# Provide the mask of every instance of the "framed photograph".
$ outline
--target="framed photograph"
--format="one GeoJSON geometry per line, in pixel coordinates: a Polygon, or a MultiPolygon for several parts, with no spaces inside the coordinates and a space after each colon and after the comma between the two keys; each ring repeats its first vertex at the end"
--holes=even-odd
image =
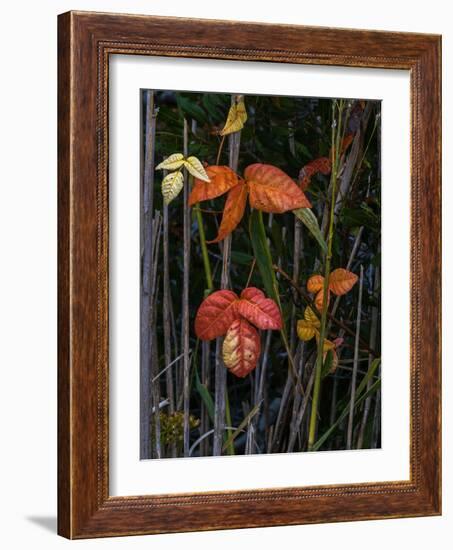
{"type": "Polygon", "coordinates": [[[59,15],[59,351],[58,530],[66,538],[81,538],[434,515],[441,514],[440,243],[441,179],[441,39],[433,35],[80,12],[59,15]]]}

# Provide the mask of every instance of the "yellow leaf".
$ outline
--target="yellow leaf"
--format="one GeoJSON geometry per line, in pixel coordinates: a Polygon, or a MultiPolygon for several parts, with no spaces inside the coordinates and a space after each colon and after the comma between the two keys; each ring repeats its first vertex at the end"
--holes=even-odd
{"type": "Polygon", "coordinates": [[[165,177],[162,182],[162,192],[164,199],[164,203],[167,205],[179,194],[183,187],[184,181],[183,176],[181,172],[172,172],[165,177]]]}
{"type": "Polygon", "coordinates": [[[185,162],[183,154],[179,153],[174,153],[168,157],[156,166],[156,170],[164,169],[170,171],[176,170],[177,169],[184,165],[185,162]]]}
{"type": "Polygon", "coordinates": [[[191,156],[184,160],[184,165],[190,174],[199,179],[206,182],[211,182],[206,172],[204,167],[197,157],[191,156]]]}
{"type": "Polygon", "coordinates": [[[329,374],[333,374],[336,370],[338,366],[339,362],[338,356],[335,350],[333,350],[332,355],[332,362],[329,374]]]}
{"type": "Polygon", "coordinates": [[[315,335],[317,331],[313,324],[309,322],[304,319],[297,321],[297,333],[299,338],[304,341],[308,341],[312,339],[315,335]]]}
{"type": "Polygon", "coordinates": [[[312,324],[315,328],[319,328],[320,326],[320,321],[318,317],[313,311],[310,307],[306,307],[304,314],[304,319],[308,322],[312,324]]]}
{"type": "Polygon", "coordinates": [[[334,350],[335,348],[335,344],[326,338],[324,340],[324,344],[322,347],[323,349],[321,350],[325,353],[326,353],[330,350],[334,350]]]}
{"type": "Polygon", "coordinates": [[[247,119],[247,114],[244,101],[239,101],[238,103],[234,103],[230,108],[224,128],[221,130],[220,135],[224,136],[238,131],[242,129],[247,119]]]}

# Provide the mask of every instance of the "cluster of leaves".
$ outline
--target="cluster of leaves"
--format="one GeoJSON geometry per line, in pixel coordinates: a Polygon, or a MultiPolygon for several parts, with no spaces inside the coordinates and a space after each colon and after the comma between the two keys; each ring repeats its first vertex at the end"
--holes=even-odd
{"type": "Polygon", "coordinates": [[[244,214],[247,198],[249,198],[250,207],[268,213],[282,213],[300,208],[306,208],[311,206],[303,191],[298,187],[290,177],[277,167],[268,164],[256,163],[245,168],[243,179],[227,166],[207,166],[208,181],[197,178],[189,200],[189,205],[215,198],[228,192],[228,196],[225,204],[221,223],[217,237],[212,242],[219,242],[232,232],[239,224],[244,214]]]}
{"type": "Polygon", "coordinates": [[[264,330],[282,330],[282,319],[278,305],[271,299],[266,297],[262,291],[253,287],[248,287],[242,291],[239,298],[233,291],[227,290],[217,291],[208,296],[199,307],[195,321],[195,332],[198,338],[208,341],[221,336],[225,336],[223,344],[223,358],[225,366],[237,377],[244,377],[255,369],[260,353],[260,339],[256,328],[264,330]]]}

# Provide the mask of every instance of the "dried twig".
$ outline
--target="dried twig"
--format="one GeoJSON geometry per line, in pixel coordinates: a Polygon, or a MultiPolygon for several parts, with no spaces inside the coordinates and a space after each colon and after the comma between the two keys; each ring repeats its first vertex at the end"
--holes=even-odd
{"type": "MultiPolygon", "coordinates": [[[[182,339],[183,361],[183,406],[184,410],[183,431],[183,440],[184,456],[189,456],[189,416],[190,396],[189,373],[190,369],[189,346],[189,282],[190,260],[190,207],[188,203],[190,189],[189,188],[189,178],[186,169],[184,172],[184,203],[183,226],[184,251],[183,262],[183,281],[182,304],[182,339]]],[[[188,157],[188,127],[187,120],[184,118],[184,155],[188,157]]]]}
{"type": "Polygon", "coordinates": [[[150,457],[151,386],[151,364],[153,340],[150,336],[152,314],[151,269],[153,254],[153,204],[154,170],[156,115],[154,108],[154,96],[152,91],[147,91],[145,95],[145,102],[146,106],[145,119],[144,165],[143,178],[143,208],[142,231],[143,253],[142,257],[141,316],[140,355],[140,458],[145,459],[150,457]]]}
{"type": "Polygon", "coordinates": [[[347,433],[347,439],[346,448],[351,450],[352,446],[353,424],[356,384],[358,363],[359,347],[359,339],[361,323],[362,294],[363,292],[363,267],[361,264],[360,268],[359,293],[357,311],[356,333],[354,355],[354,361],[351,385],[351,392],[349,414],[347,433]]]}

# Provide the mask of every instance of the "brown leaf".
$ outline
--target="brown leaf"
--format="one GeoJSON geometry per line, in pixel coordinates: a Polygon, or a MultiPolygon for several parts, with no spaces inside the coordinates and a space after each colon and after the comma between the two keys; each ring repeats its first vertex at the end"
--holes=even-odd
{"type": "Polygon", "coordinates": [[[287,174],[278,168],[272,165],[256,163],[248,166],[244,172],[244,176],[249,186],[250,200],[251,207],[270,213],[281,213],[291,210],[307,207],[312,207],[304,193],[287,174]]]}
{"type": "Polygon", "coordinates": [[[215,198],[225,193],[238,184],[239,180],[235,172],[230,168],[226,166],[214,166],[209,166],[205,169],[210,181],[208,182],[195,178],[194,185],[189,198],[189,205],[191,206],[196,203],[215,198]]]}

